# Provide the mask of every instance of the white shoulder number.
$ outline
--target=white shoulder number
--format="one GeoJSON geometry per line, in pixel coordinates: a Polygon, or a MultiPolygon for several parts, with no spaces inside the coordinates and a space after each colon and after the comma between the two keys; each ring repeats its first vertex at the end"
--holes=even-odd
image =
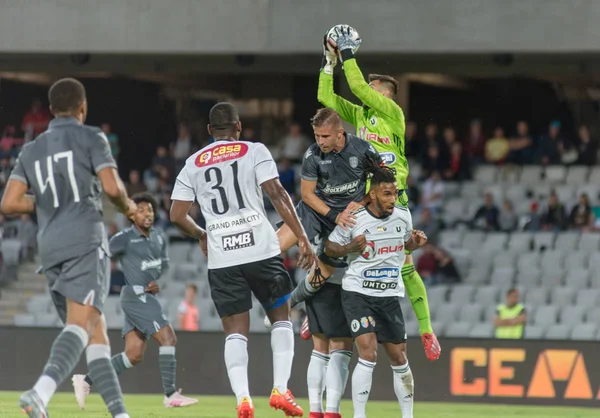
{"type": "Polygon", "coordinates": [[[34,161],[34,166],[36,177],[41,193],[45,193],[46,189],[50,188],[53,198],[53,204],[56,209],[60,206],[58,199],[58,197],[54,175],[54,163],[58,164],[59,160],[66,159],[69,182],[73,192],[74,202],[80,202],[80,197],[79,192],[75,178],[73,159],[73,151],[65,151],[56,153],[51,156],[46,157],[47,175],[45,180],[43,180],[40,160],[34,161]]]}

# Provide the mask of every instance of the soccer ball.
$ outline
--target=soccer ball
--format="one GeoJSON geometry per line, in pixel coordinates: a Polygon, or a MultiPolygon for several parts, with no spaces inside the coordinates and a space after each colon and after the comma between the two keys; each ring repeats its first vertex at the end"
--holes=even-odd
{"type": "Polygon", "coordinates": [[[372,259],[375,255],[375,244],[372,242],[368,242],[361,255],[363,258],[368,260],[372,259]]]}
{"type": "MultiPolygon", "coordinates": [[[[337,42],[338,38],[342,32],[346,34],[349,30],[353,39],[360,40],[360,36],[356,30],[350,26],[344,24],[340,24],[333,27],[327,32],[326,37],[326,47],[332,54],[337,55],[337,42]]],[[[353,50],[353,54],[358,50],[359,46],[358,46],[353,50]]]]}

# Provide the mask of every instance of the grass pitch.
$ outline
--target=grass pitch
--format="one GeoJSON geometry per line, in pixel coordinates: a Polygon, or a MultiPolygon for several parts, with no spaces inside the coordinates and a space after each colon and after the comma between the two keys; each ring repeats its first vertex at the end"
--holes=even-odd
{"type": "MultiPolygon", "coordinates": [[[[598,410],[590,408],[542,407],[447,403],[415,403],[415,417],[422,418],[532,418],[590,418],[599,416],[598,410]]],[[[167,409],[163,407],[161,394],[155,395],[125,395],[125,402],[132,418],[162,417],[211,418],[236,418],[235,397],[200,397],[200,403],[187,408],[177,409],[167,409]]],[[[86,411],[80,411],[72,393],[58,393],[53,398],[49,406],[50,418],[103,418],[110,417],[99,395],[93,393],[88,397],[86,411]]],[[[0,418],[24,418],[18,407],[19,392],[0,392],[0,418]]],[[[397,402],[373,402],[368,403],[367,411],[369,418],[392,418],[401,416],[397,402]]],[[[284,418],[282,411],[272,411],[268,406],[268,398],[253,398],[255,405],[255,418],[284,418]]],[[[352,402],[344,401],[342,408],[343,417],[352,417],[352,402]]],[[[308,416],[308,401],[300,398],[299,403],[305,410],[305,417],[308,416]]]]}

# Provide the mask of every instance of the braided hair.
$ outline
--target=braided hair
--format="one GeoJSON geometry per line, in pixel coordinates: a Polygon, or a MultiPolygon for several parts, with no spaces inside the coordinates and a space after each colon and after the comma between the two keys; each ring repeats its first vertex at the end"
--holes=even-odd
{"type": "Polygon", "coordinates": [[[375,158],[371,157],[367,157],[365,160],[365,171],[369,177],[371,182],[371,186],[377,185],[383,183],[396,183],[395,172],[390,168],[384,165],[379,163],[375,158]]]}

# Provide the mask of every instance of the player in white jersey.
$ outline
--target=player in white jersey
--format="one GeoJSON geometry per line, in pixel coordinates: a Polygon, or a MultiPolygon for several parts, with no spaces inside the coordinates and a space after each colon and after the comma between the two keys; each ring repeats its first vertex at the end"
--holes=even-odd
{"type": "Polygon", "coordinates": [[[408,209],[394,203],[399,195],[394,173],[389,169],[384,167],[374,173],[371,179],[370,204],[356,212],[356,224],[348,229],[337,228],[330,234],[325,246],[325,253],[332,257],[348,256],[349,266],[342,280],[342,305],[360,356],[352,377],[352,393],[354,408],[354,418],[366,418],[365,409],[371,387],[373,370],[376,364],[378,343],[383,345],[388,355],[393,371],[394,390],[399,401],[403,418],[412,418],[414,385],[406,354],[406,332],[399,300],[405,293],[400,269],[406,256],[404,250],[413,251],[426,243],[427,239],[422,231],[413,230],[411,214],[408,209]]]}
{"type": "Polygon", "coordinates": [[[303,412],[286,386],[290,376],[294,350],[294,338],[290,316],[289,299],[294,286],[282,262],[279,240],[265,213],[262,190],[269,197],[280,216],[298,238],[300,254],[299,266],[308,270],[318,262],[288,194],[280,183],[276,165],[269,151],[263,144],[240,141],[241,125],[237,111],[230,103],[219,103],[210,110],[208,130],[216,141],[189,157],[177,178],[172,196],[171,221],[185,233],[199,240],[204,253],[208,258],[208,276],[212,298],[226,334],[225,361],[231,385],[237,398],[239,418],[254,418],[254,408],[249,394],[247,370],[248,361],[247,338],[249,331],[249,312],[252,307],[252,293],[259,300],[273,325],[271,329],[271,346],[273,351],[274,385],[269,406],[285,411],[286,416],[302,416],[303,412]],[[198,202],[206,222],[206,231],[199,227],[187,213],[194,201],[198,202]]]}

